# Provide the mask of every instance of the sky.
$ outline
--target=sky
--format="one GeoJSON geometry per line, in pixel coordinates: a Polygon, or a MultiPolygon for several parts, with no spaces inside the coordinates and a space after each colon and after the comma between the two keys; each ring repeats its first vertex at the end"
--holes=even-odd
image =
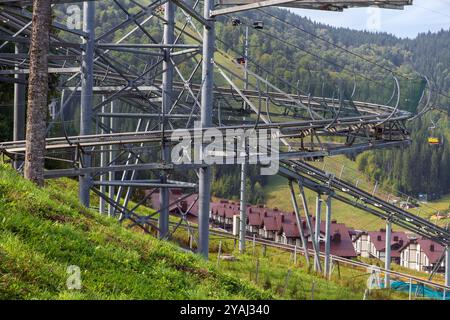
{"type": "Polygon", "coordinates": [[[289,9],[301,16],[305,16],[315,21],[326,24],[338,27],[346,27],[358,30],[365,30],[377,32],[387,32],[403,38],[415,38],[417,34],[430,31],[435,32],[443,29],[450,30],[450,0],[413,0],[413,6],[406,6],[404,10],[399,10],[372,8],[354,8],[344,10],[344,12],[331,12],[315,10],[295,9],[289,9]]]}

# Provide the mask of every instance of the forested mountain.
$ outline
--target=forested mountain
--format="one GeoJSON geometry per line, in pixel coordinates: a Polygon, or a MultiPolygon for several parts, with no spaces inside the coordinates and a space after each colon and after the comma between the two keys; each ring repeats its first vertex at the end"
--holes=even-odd
{"type": "MultiPolygon", "coordinates": [[[[414,39],[400,39],[388,34],[357,31],[343,28],[336,28],[314,22],[283,9],[266,8],[238,14],[241,24],[237,26],[232,24],[232,16],[219,17],[216,26],[217,38],[216,47],[232,58],[242,57],[244,40],[245,26],[249,26],[249,67],[282,89],[292,92],[300,92],[333,97],[341,84],[347,92],[351,92],[356,82],[355,100],[360,100],[385,103],[391,98],[394,83],[390,70],[395,71],[401,86],[400,108],[414,112],[426,83],[423,76],[427,76],[434,84],[434,88],[450,96],[450,30],[423,34],[414,39]],[[258,30],[251,27],[254,21],[263,21],[264,29],[258,30]]],[[[421,119],[409,123],[413,139],[411,147],[403,150],[390,150],[365,153],[357,157],[359,168],[375,179],[393,185],[401,191],[411,193],[433,193],[437,195],[450,192],[450,151],[447,138],[450,138],[450,123],[445,113],[434,112],[421,119]],[[444,143],[439,146],[428,146],[427,141],[428,136],[439,136],[444,143]],[[436,129],[429,129],[435,123],[436,129]]],[[[226,197],[238,196],[239,167],[214,168],[215,182],[212,187],[215,195],[226,197]]],[[[0,140],[11,140],[12,106],[12,84],[0,83],[0,140]]],[[[99,2],[97,6],[97,34],[101,35],[106,28],[116,25],[123,12],[116,11],[106,2],[99,2]]],[[[261,202],[265,199],[261,187],[266,183],[265,178],[258,176],[255,171],[248,183],[251,190],[252,202],[261,202]]],[[[147,30],[155,40],[160,41],[162,37],[162,24],[147,24],[147,30]]],[[[440,95],[433,98],[434,104],[444,108],[450,106],[450,98],[440,95]]],[[[106,36],[103,41],[115,41],[129,31],[127,28],[113,38],[106,36]]],[[[146,42],[146,36],[137,34],[131,41],[146,42]]],[[[129,64],[139,65],[142,61],[136,62],[131,54],[129,64]]],[[[68,114],[72,119],[76,125],[78,114],[68,114]]],[[[11,53],[12,47],[6,47],[2,49],[11,53]]],[[[69,130],[78,130],[74,124],[69,130]]],[[[133,123],[126,123],[128,127],[133,128],[133,123]]],[[[149,57],[147,62],[151,64],[153,57],[149,57]]],[[[181,11],[177,10],[178,17],[182,17],[181,11]]]]}
{"type": "MultiPolygon", "coordinates": [[[[400,108],[411,111],[415,111],[426,83],[425,76],[429,79],[434,91],[431,100],[434,105],[446,111],[450,106],[450,30],[433,33],[420,34],[416,39],[400,39],[388,34],[364,32],[326,26],[298,16],[285,10],[272,8],[247,13],[239,15],[242,24],[251,26],[254,21],[264,21],[264,30],[255,30],[250,27],[250,67],[285,90],[295,90],[297,82],[301,91],[317,95],[333,96],[340,81],[344,82],[347,91],[351,91],[356,80],[356,91],[354,99],[382,103],[388,102],[392,92],[392,71],[396,74],[401,86],[400,108]],[[442,95],[436,94],[438,90],[442,95]]],[[[408,127],[412,133],[412,143],[410,147],[402,149],[372,151],[361,154],[357,158],[359,169],[373,178],[398,190],[416,196],[420,193],[427,193],[431,199],[450,192],[450,148],[447,141],[450,136],[450,124],[447,113],[435,111],[409,123],[408,127]],[[438,137],[441,141],[441,145],[429,145],[427,141],[428,137],[438,137]]],[[[220,19],[222,23],[218,28],[219,47],[233,56],[242,55],[244,28],[232,26],[229,17],[220,19]]]]}
{"type": "Polygon", "coordinates": [[[434,85],[435,90],[444,93],[441,95],[434,93],[432,99],[434,105],[445,110],[444,112],[434,111],[420,119],[413,121],[409,126],[412,133],[412,146],[403,150],[390,150],[378,151],[361,155],[358,159],[359,168],[369,174],[374,178],[392,186],[397,190],[416,196],[420,193],[428,194],[429,198],[434,199],[438,198],[444,194],[450,193],[450,148],[449,144],[450,128],[449,110],[450,105],[450,49],[450,30],[437,32],[421,34],[414,40],[402,40],[402,47],[411,53],[409,63],[414,70],[428,77],[434,85]],[[427,137],[438,137],[441,141],[440,145],[428,145],[427,137]]]}

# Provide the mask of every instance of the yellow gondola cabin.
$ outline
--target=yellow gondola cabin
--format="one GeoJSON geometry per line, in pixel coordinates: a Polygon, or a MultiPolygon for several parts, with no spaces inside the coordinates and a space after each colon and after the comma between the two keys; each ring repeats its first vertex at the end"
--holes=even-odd
{"type": "Polygon", "coordinates": [[[440,144],[440,139],[435,137],[429,137],[428,139],[428,143],[431,145],[436,145],[440,144]]]}

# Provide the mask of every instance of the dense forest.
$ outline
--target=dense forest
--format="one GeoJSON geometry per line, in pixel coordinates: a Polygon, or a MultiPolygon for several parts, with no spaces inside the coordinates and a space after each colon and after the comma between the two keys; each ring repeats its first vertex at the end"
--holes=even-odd
{"type": "MultiPolygon", "coordinates": [[[[403,150],[387,150],[368,153],[359,156],[357,160],[359,168],[373,178],[390,185],[402,192],[416,196],[420,193],[427,194],[432,200],[450,192],[450,121],[449,116],[450,100],[442,95],[434,95],[433,99],[435,106],[447,111],[441,112],[435,111],[420,119],[415,120],[408,125],[412,134],[412,143],[410,147],[403,150]],[[441,141],[441,145],[428,145],[427,137],[438,137],[441,141]]],[[[439,91],[443,92],[446,96],[450,96],[450,30],[434,33],[420,34],[416,39],[402,41],[403,47],[411,53],[409,64],[418,72],[430,78],[439,91]]]]}
{"type": "MultiPolygon", "coordinates": [[[[373,33],[332,27],[303,18],[284,9],[268,8],[239,14],[241,25],[233,25],[231,16],[219,17],[216,26],[217,48],[233,58],[243,57],[245,27],[249,25],[249,67],[282,89],[292,92],[298,91],[315,95],[333,96],[340,85],[348,92],[356,85],[354,99],[383,103],[389,100],[393,89],[392,69],[397,74],[401,88],[400,108],[414,112],[426,83],[424,76],[428,77],[438,90],[450,96],[450,30],[423,34],[414,39],[400,39],[385,33],[373,33]],[[265,27],[261,30],[253,29],[252,23],[261,20],[265,27]]],[[[413,140],[411,147],[400,150],[387,150],[364,153],[356,157],[360,170],[381,182],[395,186],[398,190],[412,194],[427,193],[436,197],[450,192],[450,149],[448,145],[450,138],[450,123],[446,113],[435,112],[408,124],[413,140]],[[438,146],[429,146],[426,139],[430,136],[441,137],[442,144],[438,146]]],[[[239,197],[239,166],[214,168],[213,174],[215,179],[212,188],[214,195],[222,197],[239,197]]],[[[12,84],[0,83],[0,140],[10,140],[12,129],[12,84]]],[[[99,2],[97,6],[97,34],[101,35],[108,28],[116,24],[124,13],[115,11],[107,2],[99,2]]],[[[258,167],[251,167],[248,182],[252,203],[264,202],[263,187],[268,179],[259,175],[258,167]]],[[[77,132],[78,115],[70,105],[64,118],[71,119],[64,125],[69,134],[77,132]]],[[[147,25],[148,32],[157,42],[162,38],[162,23],[147,25]]],[[[450,105],[450,98],[437,94],[433,99],[434,104],[444,109],[450,105]]],[[[130,31],[126,29],[115,34],[115,38],[105,37],[103,41],[113,41],[130,31]]],[[[147,42],[144,34],[138,34],[129,41],[147,42]]],[[[136,124],[131,120],[120,124],[133,131],[136,124]]],[[[137,65],[143,61],[136,61],[131,54],[128,63],[137,65]]],[[[64,15],[55,15],[57,22],[64,23],[64,15]]],[[[155,57],[149,57],[147,63],[152,63],[155,57]]],[[[7,46],[2,51],[13,50],[7,46]]],[[[182,15],[179,9],[177,15],[182,15]]]]}

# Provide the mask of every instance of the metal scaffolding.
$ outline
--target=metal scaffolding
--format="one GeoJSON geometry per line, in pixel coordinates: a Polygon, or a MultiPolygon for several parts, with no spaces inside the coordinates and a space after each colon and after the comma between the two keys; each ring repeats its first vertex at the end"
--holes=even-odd
{"type": "MultiPolygon", "coordinates": [[[[200,254],[207,259],[209,251],[209,227],[211,188],[211,165],[200,156],[199,161],[188,164],[172,159],[173,135],[181,128],[195,140],[201,138],[207,129],[214,128],[223,133],[229,130],[278,129],[281,140],[279,175],[287,178],[307,261],[309,257],[301,226],[301,210],[297,203],[297,196],[301,199],[306,223],[313,240],[314,268],[328,275],[330,271],[330,241],[331,201],[337,200],[358,208],[446,246],[450,245],[450,232],[308,164],[306,160],[319,160],[323,157],[379,148],[409,145],[409,134],[404,124],[414,114],[398,109],[398,104],[388,105],[353,100],[340,91],[339,97],[317,97],[308,92],[282,90],[248,67],[244,68],[215,47],[215,17],[235,12],[276,5],[339,11],[348,7],[373,5],[399,8],[412,2],[408,0],[386,1],[301,1],[271,0],[259,2],[251,1],[221,1],[218,8],[212,0],[203,0],[203,13],[199,1],[167,0],[126,2],[118,0],[110,3],[118,23],[108,27],[101,26],[95,9],[102,1],[84,1],[82,30],[67,27],[62,20],[54,19],[50,42],[49,73],[60,75],[55,90],[61,93],[55,117],[60,120],[58,128],[49,123],[47,146],[47,157],[64,165],[62,169],[45,170],[45,178],[53,178],[66,176],[79,177],[79,194],[81,203],[90,207],[90,191],[101,198],[99,210],[165,239],[171,236],[169,225],[169,190],[181,188],[198,191],[198,238],[190,231],[200,254]],[[160,208],[154,215],[140,216],[135,210],[145,203],[149,195],[135,195],[136,204],[131,205],[130,200],[135,190],[159,190],[160,208]],[[326,203],[326,233],[324,266],[320,261],[319,230],[321,203],[326,203]],[[304,191],[306,187],[317,194],[315,231],[312,225],[304,191]],[[161,35],[150,32],[149,26],[162,29],[161,35]],[[79,126],[67,119],[79,119],[79,126]],[[151,218],[158,214],[157,225],[151,218]],[[299,189],[299,194],[295,193],[293,182],[299,189]],[[261,107],[264,100],[266,104],[266,111],[261,107]],[[214,55],[221,55],[220,62],[214,55]],[[197,121],[201,127],[193,127],[197,121]]],[[[0,2],[1,33],[0,78],[15,85],[14,141],[0,143],[0,152],[14,160],[18,170],[25,151],[23,124],[25,104],[24,89],[29,62],[26,53],[31,31],[31,14],[27,9],[31,1],[4,1],[0,2]],[[13,45],[14,55],[7,52],[9,42],[13,45]]],[[[241,173],[241,233],[240,250],[244,251],[246,220],[246,171],[250,160],[248,148],[251,141],[245,141],[246,156],[241,173]]],[[[72,1],[53,1],[56,13],[72,1]]],[[[206,144],[202,142],[195,146],[205,152],[206,144]]],[[[182,215],[179,222],[189,226],[189,222],[182,215]]],[[[399,87],[392,95],[400,96],[399,87]]]]}

